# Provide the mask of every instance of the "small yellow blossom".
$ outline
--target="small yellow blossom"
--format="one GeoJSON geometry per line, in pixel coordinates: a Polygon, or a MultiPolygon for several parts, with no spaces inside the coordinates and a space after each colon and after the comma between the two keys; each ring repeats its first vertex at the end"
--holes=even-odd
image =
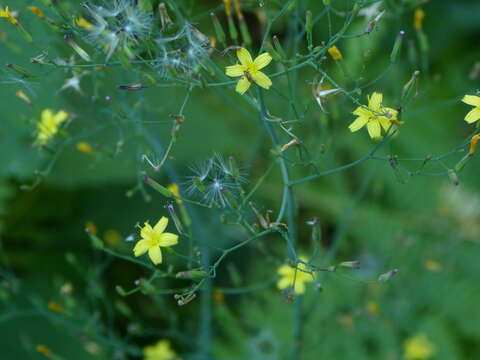
{"type": "Polygon", "coordinates": [[[354,318],[350,315],[346,314],[342,314],[344,315],[339,316],[338,321],[342,326],[349,329],[353,327],[354,323],[354,318]]]}
{"type": "Polygon", "coordinates": [[[35,6],[31,6],[27,7],[30,11],[38,17],[42,19],[44,18],[44,15],[40,8],[39,8],[35,6]]]}
{"type": "Polygon", "coordinates": [[[164,232],[168,224],[168,220],[166,217],[162,217],[152,229],[151,225],[146,221],[141,229],[141,235],[142,239],[138,241],[133,250],[136,257],[143,255],[147,252],[152,262],[156,265],[162,263],[162,258],[161,247],[169,247],[178,244],[178,235],[164,232]]]}
{"type": "Polygon", "coordinates": [[[216,289],[213,293],[213,299],[215,304],[220,305],[224,303],[225,295],[223,291],[216,289]]]}
{"type": "Polygon", "coordinates": [[[253,81],[258,85],[268,90],[272,84],[272,82],[269,77],[259,70],[265,67],[271,62],[272,58],[268,52],[263,53],[253,60],[248,50],[244,48],[237,49],[237,56],[240,64],[229,66],[226,67],[226,75],[232,77],[241,77],[237,84],[236,89],[237,93],[244,94],[249,88],[253,81]]]}
{"type": "Polygon", "coordinates": [[[80,152],[81,152],[87,155],[91,155],[94,151],[92,146],[89,143],[85,142],[78,142],[76,145],[76,149],[80,152]]]}
{"type": "Polygon", "coordinates": [[[88,221],[85,225],[85,231],[90,234],[95,235],[97,235],[98,231],[96,226],[94,222],[90,221],[88,221]]]}
{"type": "Polygon", "coordinates": [[[465,95],[462,100],[462,102],[475,107],[465,116],[465,121],[469,123],[473,123],[479,120],[480,118],[480,96],[469,95],[465,95]]]}
{"type": "Polygon", "coordinates": [[[425,17],[425,13],[422,8],[418,8],[414,10],[413,25],[416,30],[422,30],[424,17],[425,17]]]}
{"type": "Polygon", "coordinates": [[[424,265],[427,270],[431,272],[439,272],[443,269],[442,268],[441,264],[434,260],[429,259],[425,261],[424,265]]]}
{"type": "Polygon", "coordinates": [[[51,357],[53,354],[51,350],[46,346],[42,344],[38,344],[37,346],[36,344],[35,350],[39,353],[47,357],[51,357]]]}
{"type": "Polygon", "coordinates": [[[17,25],[18,23],[18,21],[12,14],[9,10],[7,5],[6,9],[0,8],[0,18],[4,18],[8,20],[11,24],[17,25]]]}
{"type": "Polygon", "coordinates": [[[76,25],[86,30],[90,30],[93,26],[93,24],[92,24],[84,18],[82,17],[75,19],[75,21],[76,25]]]}
{"type": "Polygon", "coordinates": [[[144,360],[173,360],[177,358],[175,351],[171,347],[169,340],[160,340],[154,345],[146,346],[143,350],[144,356],[144,360]]]}
{"type": "Polygon", "coordinates": [[[47,308],[50,310],[54,312],[63,312],[64,310],[63,306],[57,302],[51,301],[49,303],[48,301],[47,308]]]}
{"type": "Polygon", "coordinates": [[[382,137],[381,132],[382,127],[386,132],[390,127],[393,122],[394,125],[397,121],[398,111],[394,109],[382,106],[383,94],[375,92],[368,98],[368,107],[364,106],[359,107],[352,113],[358,116],[356,120],[349,126],[350,131],[354,132],[359,130],[366,125],[369,134],[372,139],[379,139],[382,137]]]}
{"type": "Polygon", "coordinates": [[[37,141],[39,145],[44,145],[54,137],[58,132],[59,128],[62,123],[68,119],[68,114],[62,110],[54,114],[51,109],[44,109],[41,114],[41,121],[38,123],[37,128],[38,133],[37,136],[37,141]]]}
{"type": "MultiPolygon", "coordinates": [[[[306,289],[305,284],[309,282],[313,282],[313,276],[308,271],[307,267],[304,263],[300,262],[296,268],[292,267],[288,265],[284,265],[279,268],[277,272],[281,277],[277,283],[277,287],[281,290],[292,287],[294,287],[294,293],[298,295],[304,294],[306,289]]],[[[304,262],[308,261],[303,257],[298,258],[304,262]]]]}
{"type": "Polygon", "coordinates": [[[340,60],[344,59],[343,58],[342,54],[338,48],[334,45],[328,49],[328,52],[333,59],[337,61],[340,60]]]}
{"type": "Polygon", "coordinates": [[[183,204],[183,200],[181,200],[181,196],[180,191],[178,184],[174,183],[172,183],[167,187],[170,192],[174,195],[176,199],[176,203],[180,205],[183,204]]]}
{"type": "Polygon", "coordinates": [[[107,244],[108,244],[111,246],[116,246],[120,244],[122,239],[122,238],[121,234],[117,231],[113,229],[109,229],[103,233],[103,238],[107,244]]]}
{"type": "Polygon", "coordinates": [[[369,314],[373,316],[378,316],[380,312],[380,309],[379,304],[373,301],[369,301],[366,305],[366,309],[369,314]]]}
{"type": "Polygon", "coordinates": [[[435,347],[429,340],[425,334],[420,333],[408,339],[404,343],[404,360],[426,360],[430,359],[433,355],[435,351],[435,347]]]}

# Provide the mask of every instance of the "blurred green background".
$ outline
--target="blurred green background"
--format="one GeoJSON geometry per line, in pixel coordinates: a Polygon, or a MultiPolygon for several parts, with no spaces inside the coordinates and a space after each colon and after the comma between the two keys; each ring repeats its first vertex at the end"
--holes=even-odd
{"type": "MultiPolygon", "coordinates": [[[[87,223],[93,223],[106,246],[130,257],[132,244],[124,239],[137,231],[135,225],[167,215],[164,198],[141,184],[145,172],[164,185],[177,181],[183,187],[191,165],[203,161],[215,153],[235,157],[244,170],[249,190],[272,162],[270,140],[259,124],[259,117],[232,87],[194,88],[184,114],[186,119],[179,139],[165,167],[157,174],[142,160],[143,153],[161,159],[170,137],[171,114],[178,114],[187,90],[183,87],[151,87],[138,92],[118,91],[117,85],[145,81],[142,71],[120,67],[84,71],[81,81],[82,94],[62,87],[72,70],[30,63],[30,59],[47,50],[49,58],[70,58],[74,51],[64,43],[61,31],[55,31],[25,8],[33,4],[55,19],[54,10],[43,1],[1,2],[20,12],[21,23],[33,35],[34,45],[27,44],[14,26],[3,19],[0,25],[0,63],[16,63],[36,75],[25,82],[4,67],[0,76],[1,121],[0,128],[0,236],[1,244],[0,337],[1,359],[122,359],[139,357],[144,346],[166,338],[183,359],[197,359],[202,337],[203,302],[198,299],[180,308],[171,294],[119,296],[114,287],[133,288],[136,279],[148,276],[141,267],[93,248],[84,230],[87,223]],[[34,146],[36,124],[43,108],[64,109],[76,115],[50,152],[34,146]],[[95,149],[91,155],[77,151],[76,143],[86,141],[95,149]],[[21,89],[32,99],[31,107],[14,95],[21,89]],[[115,115],[115,106],[128,114],[123,120],[115,115]],[[41,343],[55,355],[38,350],[41,343]],[[47,172],[38,184],[37,172],[47,172]]],[[[480,195],[478,181],[478,155],[468,163],[455,187],[448,175],[432,176],[454,166],[464,154],[455,152],[442,161],[426,164],[423,176],[409,176],[404,170],[394,171],[387,161],[370,160],[359,166],[294,187],[298,205],[299,252],[308,255],[312,251],[308,221],[318,216],[323,237],[315,264],[329,265],[349,260],[361,260],[361,268],[320,275],[321,291],[312,283],[302,300],[301,359],[404,359],[407,341],[426,337],[433,354],[418,359],[476,359],[480,353],[480,323],[477,315],[480,298],[479,267],[480,195]],[[399,273],[386,284],[376,283],[377,276],[397,267],[399,273]]],[[[416,69],[421,71],[415,96],[405,107],[400,135],[376,154],[383,157],[418,158],[448,154],[469,137],[475,127],[462,121],[469,108],[459,100],[479,88],[479,61],[480,4],[475,1],[384,1],[377,2],[386,13],[371,35],[342,39],[336,44],[345,57],[341,65],[326,57],[321,67],[345,89],[367,85],[359,96],[363,104],[370,92],[381,91],[388,106],[399,107],[402,90],[416,69]],[[426,13],[422,28],[430,47],[422,53],[413,23],[414,10],[421,7],[426,13]],[[392,47],[400,29],[406,33],[399,59],[389,66],[392,47]]],[[[293,346],[293,320],[298,307],[274,287],[278,261],[287,259],[286,245],[277,234],[230,254],[217,272],[211,306],[212,359],[288,359],[293,346]]],[[[274,78],[274,89],[266,93],[266,103],[273,117],[300,120],[292,125],[294,133],[303,140],[315,165],[321,172],[361,158],[375,146],[364,130],[351,134],[348,130],[356,105],[341,93],[326,101],[327,114],[318,107],[312,95],[313,70],[305,68],[292,76],[290,87],[285,76],[274,78]]],[[[278,35],[289,55],[306,52],[305,43],[293,39],[297,31],[302,31],[306,9],[320,15],[326,6],[320,1],[298,1],[274,25],[272,33],[278,35]]],[[[221,211],[196,208],[196,230],[214,246],[225,248],[244,238],[236,229],[220,224],[221,211]]],[[[176,2],[185,16],[208,36],[216,36],[208,14],[213,10],[225,25],[222,1],[184,1],[176,2]]],[[[282,7],[283,1],[242,1],[255,52],[262,38],[262,7],[274,12],[282,7]]],[[[253,199],[261,210],[279,211],[282,188],[277,167],[273,169],[253,199]]],[[[293,148],[285,153],[293,162],[292,177],[297,180],[313,171],[293,148]]],[[[343,23],[342,12],[352,8],[352,1],[332,1],[331,26],[336,33],[343,23]]],[[[313,38],[316,46],[330,38],[326,15],[315,24],[313,38]]],[[[157,289],[176,289],[187,285],[183,280],[162,279],[154,283],[157,289]]],[[[348,29],[347,35],[361,34],[368,21],[359,14],[348,29]]],[[[72,18],[86,14],[75,1],[63,3],[72,18]]],[[[169,254],[163,267],[182,271],[182,261],[169,254]]],[[[400,161],[401,169],[418,170],[422,161],[400,161]]],[[[101,63],[105,57],[86,42],[78,41],[101,63]]],[[[230,63],[216,53],[210,58],[221,67],[230,63]]],[[[280,63],[272,62],[266,73],[283,70],[280,63]]],[[[376,2],[358,2],[363,9],[376,2]]]]}

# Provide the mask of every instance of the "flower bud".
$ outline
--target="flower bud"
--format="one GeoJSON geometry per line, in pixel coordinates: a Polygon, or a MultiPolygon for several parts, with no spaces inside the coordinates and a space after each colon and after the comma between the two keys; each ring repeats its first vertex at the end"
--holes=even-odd
{"type": "Polygon", "coordinates": [[[202,270],[197,270],[199,269],[195,270],[191,270],[179,272],[176,274],[176,278],[185,279],[200,279],[208,277],[208,273],[202,270]]]}
{"type": "Polygon", "coordinates": [[[384,283],[388,281],[394,276],[398,273],[399,270],[397,269],[393,269],[388,272],[380,275],[378,279],[379,282],[384,283]]]}

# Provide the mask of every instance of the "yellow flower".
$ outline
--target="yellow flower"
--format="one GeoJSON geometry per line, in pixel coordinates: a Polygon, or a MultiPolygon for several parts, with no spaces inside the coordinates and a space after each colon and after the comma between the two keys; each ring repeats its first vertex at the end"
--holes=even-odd
{"type": "Polygon", "coordinates": [[[144,356],[144,360],[172,360],[176,359],[176,355],[175,351],[171,348],[169,340],[160,340],[154,345],[146,346],[143,350],[144,356]]]}
{"type": "Polygon", "coordinates": [[[76,25],[84,29],[88,30],[92,28],[94,26],[91,23],[84,18],[82,17],[75,19],[75,21],[76,25]]]}
{"type": "Polygon", "coordinates": [[[480,118],[480,96],[469,95],[465,95],[461,101],[467,104],[475,107],[465,116],[465,121],[469,123],[473,123],[479,120],[480,118]]]}
{"type": "Polygon", "coordinates": [[[68,114],[62,110],[54,114],[51,109],[44,109],[41,114],[41,121],[38,123],[37,128],[38,133],[37,136],[37,141],[39,145],[44,145],[55,136],[58,132],[60,126],[64,121],[68,119],[68,114]]]}
{"type": "Polygon", "coordinates": [[[9,11],[8,6],[4,9],[0,8],[0,18],[5,18],[12,24],[16,25],[18,24],[18,20],[12,15],[13,14],[9,11]]]}
{"type": "Polygon", "coordinates": [[[30,11],[38,17],[42,19],[44,18],[44,15],[40,8],[39,8],[35,6],[31,6],[27,7],[30,11]]]}
{"type": "Polygon", "coordinates": [[[36,344],[35,350],[39,353],[47,357],[51,357],[53,354],[51,350],[46,346],[42,344],[38,344],[37,346],[36,344]]]}
{"type": "Polygon", "coordinates": [[[328,49],[328,52],[333,59],[339,61],[337,60],[342,60],[343,58],[342,54],[338,48],[334,45],[328,49]]]}
{"type": "Polygon", "coordinates": [[[60,304],[54,301],[49,301],[47,305],[47,308],[52,311],[55,312],[63,312],[64,310],[63,306],[60,304]]]}
{"type": "MultiPolygon", "coordinates": [[[[308,270],[306,265],[300,262],[296,268],[292,267],[288,265],[284,265],[279,268],[277,272],[281,277],[277,283],[277,287],[281,290],[292,287],[294,287],[294,294],[301,295],[305,293],[305,283],[309,282],[313,282],[313,278],[311,274],[307,272],[308,270]]],[[[298,258],[304,262],[308,261],[303,257],[298,258]]]]}
{"type": "Polygon", "coordinates": [[[423,20],[425,16],[425,12],[420,8],[416,8],[418,9],[415,9],[413,20],[413,25],[416,30],[421,30],[423,25],[423,20]]]}
{"type": "Polygon", "coordinates": [[[172,183],[167,187],[170,192],[174,195],[176,199],[176,203],[180,205],[183,204],[183,199],[182,201],[180,197],[181,197],[179,188],[178,184],[174,183],[172,183]]]}
{"type": "Polygon", "coordinates": [[[442,268],[441,264],[434,260],[429,259],[425,261],[424,265],[427,270],[431,272],[439,272],[443,269],[442,268]]]}
{"type": "Polygon", "coordinates": [[[404,360],[426,360],[431,358],[435,351],[435,347],[428,339],[425,334],[418,334],[408,339],[404,343],[404,360]]]}
{"type": "Polygon", "coordinates": [[[89,143],[85,142],[78,142],[76,145],[76,149],[80,152],[81,152],[87,155],[91,155],[94,151],[92,147],[89,143]]]}
{"type": "Polygon", "coordinates": [[[254,82],[258,85],[268,90],[272,84],[272,82],[269,77],[259,70],[265,67],[271,62],[272,58],[269,53],[266,52],[260,55],[253,61],[250,52],[244,48],[237,49],[237,56],[240,64],[229,66],[226,67],[226,75],[233,77],[241,77],[237,84],[236,89],[237,93],[243,94],[248,90],[252,82],[254,82]]]}
{"type": "Polygon", "coordinates": [[[141,229],[141,235],[142,239],[138,241],[133,250],[136,257],[143,255],[147,252],[152,262],[156,265],[162,263],[162,258],[161,247],[169,247],[178,244],[178,235],[164,232],[168,224],[168,220],[166,217],[162,217],[152,229],[151,225],[146,221],[141,229]]]}
{"type": "Polygon", "coordinates": [[[112,246],[116,246],[120,244],[122,239],[122,235],[117,231],[113,229],[108,229],[103,235],[103,237],[106,243],[112,246]]]}
{"type": "Polygon", "coordinates": [[[357,131],[366,125],[369,134],[372,139],[381,139],[381,128],[387,131],[392,123],[395,123],[397,119],[398,111],[394,109],[382,106],[383,94],[374,92],[368,99],[368,107],[362,106],[359,107],[352,113],[358,116],[356,120],[349,126],[350,131],[353,132],[357,131]]]}
{"type": "Polygon", "coordinates": [[[373,301],[369,301],[366,306],[366,309],[369,314],[373,316],[378,316],[380,312],[380,309],[379,304],[373,301]]]}
{"type": "Polygon", "coordinates": [[[92,221],[88,221],[85,225],[85,231],[90,234],[95,235],[97,235],[98,231],[96,225],[92,221]]]}

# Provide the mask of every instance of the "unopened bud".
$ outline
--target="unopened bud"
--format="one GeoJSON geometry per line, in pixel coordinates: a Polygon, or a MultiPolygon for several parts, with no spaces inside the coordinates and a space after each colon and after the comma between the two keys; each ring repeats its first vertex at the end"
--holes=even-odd
{"type": "Polygon", "coordinates": [[[274,48],[281,58],[282,59],[286,59],[287,57],[285,52],[277,36],[275,34],[272,39],[273,39],[274,48]]]}
{"type": "Polygon", "coordinates": [[[91,59],[88,53],[79,46],[69,35],[65,35],[64,38],[64,39],[80,57],[84,60],[88,62],[91,62],[91,59]]]}
{"type": "Polygon", "coordinates": [[[159,11],[162,28],[162,30],[167,28],[170,27],[173,23],[168,13],[165,3],[161,2],[158,7],[159,11]]]}
{"type": "Polygon", "coordinates": [[[286,151],[286,150],[292,146],[298,146],[300,144],[298,140],[296,139],[294,139],[289,142],[283,145],[280,150],[282,152],[286,151]]]}
{"type": "Polygon", "coordinates": [[[388,272],[383,274],[379,276],[378,281],[382,283],[384,283],[388,281],[394,276],[398,273],[399,270],[397,269],[393,269],[389,271],[388,272]]]}
{"type": "Polygon", "coordinates": [[[118,85],[117,88],[121,90],[136,91],[141,90],[148,87],[140,83],[135,83],[137,84],[122,85],[118,85]]]}
{"type": "Polygon", "coordinates": [[[186,271],[179,272],[176,274],[176,278],[185,279],[200,279],[208,277],[208,273],[202,270],[190,270],[186,271]]]}
{"type": "Polygon", "coordinates": [[[405,33],[402,29],[402,31],[400,31],[396,38],[390,57],[390,61],[393,63],[395,62],[399,53],[400,52],[403,41],[404,35],[405,37],[405,33]]]}
{"type": "Polygon", "coordinates": [[[480,138],[480,134],[475,134],[471,139],[470,143],[469,156],[473,156],[476,151],[478,142],[479,142],[480,138]]]}
{"type": "Polygon", "coordinates": [[[173,198],[175,197],[173,193],[169,190],[161,185],[151,178],[147,176],[144,177],[144,182],[149,185],[155,190],[162,194],[164,196],[168,198],[173,198]]]}
{"type": "Polygon", "coordinates": [[[353,269],[359,269],[360,267],[360,261],[347,261],[340,263],[339,266],[342,267],[353,269]]]}
{"type": "Polygon", "coordinates": [[[226,43],[226,35],[221,24],[218,19],[216,15],[212,12],[210,15],[211,18],[214,25],[215,32],[218,40],[221,44],[225,45],[226,43]]]}
{"type": "Polygon", "coordinates": [[[20,75],[24,78],[30,78],[34,76],[26,69],[22,67],[15,64],[6,64],[6,67],[12,70],[20,75]]]}

